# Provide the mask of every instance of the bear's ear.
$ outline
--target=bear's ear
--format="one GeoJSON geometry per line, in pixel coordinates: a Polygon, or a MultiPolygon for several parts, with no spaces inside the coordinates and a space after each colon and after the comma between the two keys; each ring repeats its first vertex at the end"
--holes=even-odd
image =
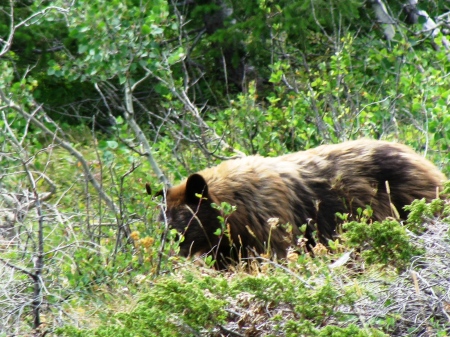
{"type": "Polygon", "coordinates": [[[150,185],[149,183],[146,183],[145,187],[146,189],[146,191],[148,195],[152,195],[154,199],[156,197],[163,196],[165,195],[164,190],[165,189],[162,189],[155,194],[154,195],[150,185]]]}
{"type": "Polygon", "coordinates": [[[191,202],[198,203],[199,199],[198,195],[200,195],[204,197],[207,196],[208,192],[208,187],[206,182],[203,177],[199,174],[193,174],[188,177],[186,184],[186,186],[185,197],[187,202],[191,202]]]}

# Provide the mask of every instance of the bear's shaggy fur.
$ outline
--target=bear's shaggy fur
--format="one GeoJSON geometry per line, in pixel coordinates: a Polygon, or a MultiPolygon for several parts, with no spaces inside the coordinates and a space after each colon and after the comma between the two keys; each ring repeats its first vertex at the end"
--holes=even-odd
{"type": "Polygon", "coordinates": [[[382,220],[395,214],[391,202],[402,218],[408,216],[403,208],[415,199],[434,199],[446,178],[434,165],[403,144],[363,139],[334,145],[325,145],[309,150],[272,158],[253,156],[226,161],[215,167],[209,168],[192,175],[180,184],[166,191],[166,211],[163,215],[172,227],[185,236],[180,245],[180,254],[184,256],[207,253],[213,255],[218,262],[219,267],[223,267],[240,256],[247,256],[247,248],[259,254],[264,253],[270,248],[270,252],[280,258],[286,257],[287,249],[296,243],[298,238],[304,235],[313,245],[312,231],[317,230],[319,240],[324,244],[336,236],[337,212],[349,214],[349,219],[355,219],[356,210],[370,205],[373,210],[372,220],[382,220]],[[223,202],[236,206],[236,210],[227,219],[228,235],[217,235],[217,229],[222,227],[218,218],[221,212],[211,207],[211,203],[219,204],[223,202]],[[267,221],[272,218],[278,218],[278,226],[273,226],[267,221]],[[300,228],[304,224],[308,225],[305,233],[301,233],[300,228]],[[390,191],[390,196],[385,185],[387,181],[390,191]]]}

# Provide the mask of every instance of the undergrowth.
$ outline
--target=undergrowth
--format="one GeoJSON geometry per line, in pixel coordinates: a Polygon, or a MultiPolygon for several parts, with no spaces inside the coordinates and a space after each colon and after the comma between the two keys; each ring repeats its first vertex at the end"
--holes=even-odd
{"type": "Polygon", "coordinates": [[[437,336],[447,336],[449,331],[445,318],[445,306],[438,304],[450,300],[445,290],[446,276],[450,271],[450,267],[447,263],[450,249],[436,250],[438,246],[450,248],[446,218],[449,206],[443,202],[434,201],[430,203],[416,201],[409,208],[411,215],[406,224],[390,219],[380,222],[352,222],[344,226],[346,230],[338,251],[330,252],[317,249],[315,258],[302,254],[285,261],[273,261],[265,259],[249,263],[250,267],[238,266],[226,272],[213,271],[205,262],[202,266],[190,261],[179,259],[174,270],[166,275],[155,278],[143,275],[137,287],[137,300],[130,310],[112,310],[116,314],[99,317],[95,326],[84,325],[66,326],[55,331],[56,335],[69,337],[94,336],[329,336],[337,337],[365,336],[399,336],[412,335],[423,327],[437,336]],[[429,219],[432,215],[434,220],[429,222],[419,236],[408,230],[408,226],[417,226],[419,219],[429,219]],[[411,312],[417,311],[415,306],[419,302],[424,304],[418,317],[411,319],[411,312]],[[346,260],[337,267],[335,262],[346,256],[346,260]]]}

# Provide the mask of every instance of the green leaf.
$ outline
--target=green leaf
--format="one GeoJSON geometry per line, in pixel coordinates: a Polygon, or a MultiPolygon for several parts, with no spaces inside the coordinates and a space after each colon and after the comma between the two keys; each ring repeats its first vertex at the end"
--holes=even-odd
{"type": "Polygon", "coordinates": [[[109,148],[114,149],[118,148],[118,142],[111,140],[112,141],[107,141],[107,144],[109,148]]]}
{"type": "Polygon", "coordinates": [[[80,44],[78,47],[78,52],[79,54],[83,54],[87,51],[89,46],[87,45],[80,44]]]}
{"type": "Polygon", "coordinates": [[[160,35],[162,34],[164,30],[161,28],[155,25],[152,25],[151,30],[151,35],[155,36],[160,35]]]}
{"type": "Polygon", "coordinates": [[[151,28],[147,25],[143,24],[145,25],[142,25],[141,29],[141,33],[144,35],[146,35],[150,34],[151,30],[151,28]]]}
{"type": "Polygon", "coordinates": [[[117,118],[116,116],[116,124],[118,125],[122,125],[124,122],[124,120],[122,116],[118,116],[117,118]]]}

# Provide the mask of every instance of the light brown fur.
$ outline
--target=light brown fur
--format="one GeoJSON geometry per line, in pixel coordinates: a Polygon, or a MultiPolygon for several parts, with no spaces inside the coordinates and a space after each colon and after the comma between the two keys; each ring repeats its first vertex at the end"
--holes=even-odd
{"type": "MultiPolygon", "coordinates": [[[[407,217],[403,207],[415,199],[424,198],[430,200],[437,197],[437,189],[441,189],[445,176],[431,163],[404,145],[363,139],[334,145],[325,145],[309,150],[272,158],[253,156],[223,162],[217,166],[203,170],[167,191],[167,214],[171,225],[186,236],[186,240],[180,245],[182,254],[216,252],[215,258],[226,264],[225,260],[234,259],[237,251],[243,252],[242,248],[252,248],[258,253],[265,252],[270,242],[271,251],[279,257],[285,257],[287,248],[295,243],[297,238],[301,236],[300,227],[304,224],[315,224],[321,241],[325,243],[336,235],[336,212],[349,213],[350,219],[354,219],[357,208],[373,207],[373,220],[381,220],[394,215],[389,198],[403,217],[407,217]],[[232,242],[223,237],[218,241],[212,233],[220,226],[217,220],[219,213],[210,206],[211,201],[217,204],[225,202],[238,207],[228,220],[232,242]],[[278,218],[280,225],[272,229],[266,221],[271,218],[278,218]],[[203,193],[204,199],[201,203],[194,193],[203,193]],[[390,198],[387,194],[385,180],[390,184],[390,198]],[[292,232],[287,232],[285,224],[290,224],[292,232]]],[[[312,243],[311,226],[304,235],[312,243]]]]}

